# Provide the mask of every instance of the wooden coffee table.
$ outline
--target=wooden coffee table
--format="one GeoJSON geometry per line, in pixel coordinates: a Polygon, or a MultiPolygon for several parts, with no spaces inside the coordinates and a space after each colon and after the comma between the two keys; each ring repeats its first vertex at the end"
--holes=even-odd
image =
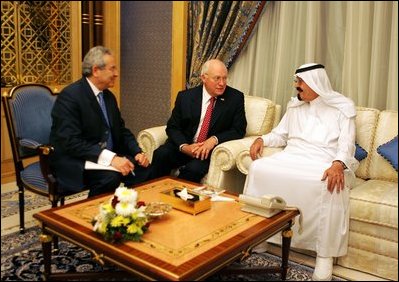
{"type": "MultiPolygon", "coordinates": [[[[282,266],[263,271],[281,273],[282,279],[286,277],[290,244],[292,234],[291,227],[299,211],[284,211],[271,218],[266,218],[241,211],[236,196],[228,194],[222,195],[234,198],[235,202],[212,202],[211,209],[194,215],[174,209],[163,217],[152,222],[149,231],[144,234],[141,242],[128,242],[113,244],[104,241],[101,236],[92,230],[91,220],[98,212],[99,205],[110,198],[110,194],[80,201],[37,213],[33,216],[41,223],[42,231],[41,239],[43,248],[45,278],[49,280],[59,278],[74,278],[83,274],[57,273],[51,273],[51,265],[52,239],[56,236],[66,240],[91,252],[94,259],[101,263],[108,262],[127,272],[149,280],[168,280],[179,281],[202,280],[224,268],[232,262],[246,255],[252,247],[266,239],[282,231],[283,239],[282,266]]],[[[139,199],[146,202],[159,201],[161,191],[178,187],[194,188],[201,184],[184,181],[169,177],[165,177],[136,187],[139,194],[139,199]]],[[[260,270],[255,268],[253,273],[260,270]]]]}

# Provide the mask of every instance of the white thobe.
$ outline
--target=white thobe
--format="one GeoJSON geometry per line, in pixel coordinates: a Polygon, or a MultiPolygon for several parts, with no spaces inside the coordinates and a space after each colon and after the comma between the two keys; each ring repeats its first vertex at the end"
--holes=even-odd
{"type": "MultiPolygon", "coordinates": [[[[244,191],[248,195],[260,196],[264,194],[271,194],[280,196],[285,199],[287,205],[299,207],[303,215],[302,234],[298,234],[298,223],[293,226],[294,234],[292,241],[293,247],[315,251],[319,256],[328,257],[335,257],[345,255],[347,251],[347,247],[349,227],[349,191],[355,179],[354,171],[357,169],[358,163],[354,157],[355,147],[355,118],[347,118],[338,109],[326,105],[320,97],[312,101],[295,107],[288,107],[286,113],[277,127],[269,134],[262,136],[265,147],[277,147],[286,146],[284,150],[271,156],[258,159],[251,164],[244,191]],[[330,167],[333,160],[341,160],[349,167],[345,171],[345,189],[338,194],[335,188],[332,194],[327,190],[327,180],[321,181],[324,171],[330,167]]],[[[281,236],[274,236],[270,241],[280,243],[281,236]]]]}

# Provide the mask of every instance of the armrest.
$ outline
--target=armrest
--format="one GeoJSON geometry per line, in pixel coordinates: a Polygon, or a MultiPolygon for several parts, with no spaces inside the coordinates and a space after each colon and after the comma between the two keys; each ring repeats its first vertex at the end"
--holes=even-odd
{"type": "Polygon", "coordinates": [[[218,189],[224,189],[238,194],[241,193],[244,186],[245,179],[244,175],[239,172],[236,167],[236,158],[239,152],[249,147],[257,136],[251,136],[229,141],[219,144],[213,151],[211,157],[210,165],[205,184],[218,189]]]}
{"type": "Polygon", "coordinates": [[[26,138],[19,140],[20,146],[25,150],[27,149],[33,151],[31,152],[36,152],[39,157],[39,162],[40,168],[42,175],[45,179],[48,185],[49,193],[49,199],[52,203],[52,207],[55,207],[61,195],[59,195],[58,190],[57,182],[55,177],[50,166],[50,155],[54,152],[54,148],[50,145],[44,145],[36,141],[31,139],[26,138]]]}
{"type": "Polygon", "coordinates": [[[39,146],[43,145],[42,144],[32,139],[24,138],[19,140],[18,141],[19,147],[18,149],[21,156],[24,156],[24,158],[28,157],[32,157],[37,156],[38,152],[37,150],[39,146]]]}
{"type": "Polygon", "coordinates": [[[54,151],[54,147],[53,147],[49,145],[41,145],[37,148],[37,152],[39,156],[40,166],[43,175],[46,179],[48,181],[55,183],[55,179],[52,172],[50,168],[50,164],[49,160],[50,156],[54,151]]]}
{"type": "Polygon", "coordinates": [[[51,155],[54,151],[54,147],[53,147],[49,145],[39,145],[36,150],[39,156],[39,158],[40,168],[43,176],[46,180],[48,184],[49,194],[49,198],[52,203],[57,203],[57,202],[61,196],[58,192],[58,188],[56,179],[50,167],[50,162],[49,160],[51,155]]]}
{"type": "Polygon", "coordinates": [[[138,133],[137,140],[141,148],[147,155],[151,163],[154,150],[158,148],[160,145],[164,144],[167,138],[167,135],[165,129],[166,129],[166,125],[162,126],[154,127],[143,130],[138,133]]]}
{"type": "Polygon", "coordinates": [[[211,161],[210,168],[216,166],[221,170],[226,171],[230,170],[236,167],[236,158],[240,152],[244,150],[249,148],[253,142],[258,136],[248,136],[250,137],[245,137],[241,139],[234,140],[228,141],[218,145],[213,151],[211,157],[211,161]]]}
{"type": "Polygon", "coordinates": [[[30,149],[34,149],[34,150],[38,148],[41,144],[34,140],[26,138],[19,140],[19,142],[20,146],[30,149]]]}
{"type": "MultiPolygon", "coordinates": [[[[239,171],[245,175],[248,175],[249,168],[251,164],[253,161],[250,156],[249,151],[248,149],[245,150],[240,152],[237,156],[236,161],[236,165],[239,171]]],[[[285,148],[281,147],[274,148],[270,147],[266,147],[268,148],[264,148],[263,152],[262,157],[264,157],[272,155],[277,152],[281,151],[285,148]]]]}

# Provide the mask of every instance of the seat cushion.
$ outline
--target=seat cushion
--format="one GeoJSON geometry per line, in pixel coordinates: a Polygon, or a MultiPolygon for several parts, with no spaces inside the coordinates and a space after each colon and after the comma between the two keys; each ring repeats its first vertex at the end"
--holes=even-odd
{"type": "MultiPolygon", "coordinates": [[[[357,186],[352,189],[350,195],[350,218],[354,220],[375,224],[377,234],[378,236],[379,228],[383,226],[396,229],[398,228],[398,183],[379,180],[368,180],[357,186]]],[[[395,239],[397,243],[397,237],[395,239]]]]}
{"type": "Polygon", "coordinates": [[[40,193],[48,193],[48,185],[46,181],[42,175],[39,162],[35,162],[25,167],[25,169],[21,172],[21,176],[23,183],[31,189],[38,191],[40,193]]]}
{"type": "Polygon", "coordinates": [[[338,258],[338,264],[345,267],[352,268],[397,281],[398,267],[398,183],[378,180],[368,180],[353,188],[350,194],[350,224],[349,233],[348,252],[345,256],[338,258]]]}
{"type": "MultiPolygon", "coordinates": [[[[347,255],[338,258],[337,264],[344,267],[358,270],[378,276],[395,281],[398,281],[398,259],[393,257],[388,256],[379,254],[374,252],[367,251],[361,248],[353,247],[349,244],[348,251],[347,255]]],[[[387,241],[375,240],[370,244],[376,247],[380,245],[382,249],[389,250],[396,250],[397,252],[398,245],[392,245],[387,241]]],[[[350,232],[349,236],[357,242],[365,241],[364,236],[356,237],[350,232]]]]}

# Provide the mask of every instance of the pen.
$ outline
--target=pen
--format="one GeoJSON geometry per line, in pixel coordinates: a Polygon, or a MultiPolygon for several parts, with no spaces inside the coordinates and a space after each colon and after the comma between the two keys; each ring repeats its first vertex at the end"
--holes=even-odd
{"type": "MultiPolygon", "coordinates": [[[[136,176],[134,170],[132,168],[131,173],[134,177],[136,176]]],[[[126,157],[122,157],[125,159],[126,159],[126,157]]]]}

